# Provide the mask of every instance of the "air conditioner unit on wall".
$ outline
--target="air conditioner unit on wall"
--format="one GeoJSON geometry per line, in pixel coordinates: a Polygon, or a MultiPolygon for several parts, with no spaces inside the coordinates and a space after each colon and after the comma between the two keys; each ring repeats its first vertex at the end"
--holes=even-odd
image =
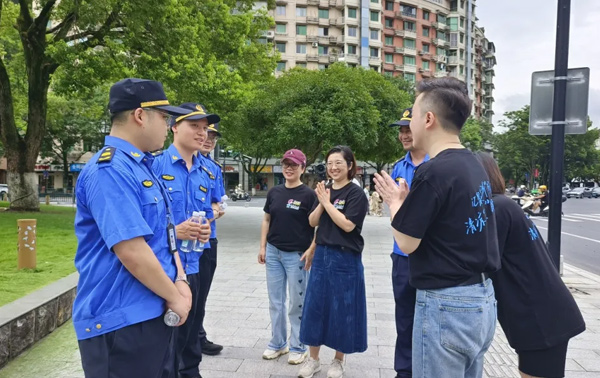
{"type": "Polygon", "coordinates": [[[267,31],[266,35],[267,39],[273,39],[275,35],[275,32],[273,31],[267,31]]]}
{"type": "Polygon", "coordinates": [[[312,45],[313,48],[318,48],[318,42],[313,42],[312,45]]]}

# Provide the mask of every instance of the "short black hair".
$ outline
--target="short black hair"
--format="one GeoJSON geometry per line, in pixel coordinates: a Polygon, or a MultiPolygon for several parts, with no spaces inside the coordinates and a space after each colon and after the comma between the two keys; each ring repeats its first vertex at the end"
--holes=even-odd
{"type": "Polygon", "coordinates": [[[420,111],[425,112],[429,111],[433,112],[440,121],[441,126],[448,131],[455,131],[459,133],[471,113],[472,106],[472,102],[469,97],[467,86],[464,82],[453,77],[444,77],[425,80],[420,81],[417,86],[418,95],[422,95],[420,111]]]}
{"type": "Polygon", "coordinates": [[[119,124],[124,123],[127,119],[128,115],[133,111],[130,110],[125,110],[127,111],[123,111],[115,113],[110,113],[110,116],[111,124],[115,124],[115,123],[119,124]]]}
{"type": "Polygon", "coordinates": [[[348,172],[348,179],[351,180],[355,177],[357,169],[357,165],[355,157],[352,151],[348,146],[338,145],[329,150],[325,158],[325,163],[327,163],[328,158],[331,154],[336,153],[340,153],[343,157],[347,164],[350,168],[348,172]]]}

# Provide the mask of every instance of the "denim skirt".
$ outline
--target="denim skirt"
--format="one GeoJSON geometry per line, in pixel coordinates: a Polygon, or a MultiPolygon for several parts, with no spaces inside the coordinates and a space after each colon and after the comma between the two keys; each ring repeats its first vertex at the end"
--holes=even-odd
{"type": "Polygon", "coordinates": [[[302,343],[311,346],[319,346],[323,345],[346,354],[360,352],[364,352],[367,348],[367,319],[364,268],[361,259],[361,254],[345,251],[335,247],[317,245],[310,272],[302,317],[300,332],[300,339],[302,343]]]}

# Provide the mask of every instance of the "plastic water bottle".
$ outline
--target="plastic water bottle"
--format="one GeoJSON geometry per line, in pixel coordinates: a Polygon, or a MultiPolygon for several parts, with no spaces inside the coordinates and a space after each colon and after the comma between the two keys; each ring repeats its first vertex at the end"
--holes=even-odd
{"type": "MultiPolygon", "coordinates": [[[[195,244],[196,240],[183,240],[180,249],[180,251],[186,253],[190,252],[195,248],[195,244]]],[[[200,212],[193,212],[192,216],[190,220],[192,222],[196,223],[200,223],[201,219],[200,218],[200,212]]]]}
{"type": "MultiPolygon", "coordinates": [[[[195,252],[203,252],[205,243],[201,242],[201,241],[197,239],[193,241],[193,246],[192,250],[195,252]]],[[[203,210],[198,212],[194,212],[194,215],[198,214],[198,223],[203,224],[207,223],[206,214],[203,210]]]]}
{"type": "Polygon", "coordinates": [[[167,326],[174,327],[179,323],[181,319],[179,315],[170,309],[168,309],[164,316],[164,321],[167,326]]]}

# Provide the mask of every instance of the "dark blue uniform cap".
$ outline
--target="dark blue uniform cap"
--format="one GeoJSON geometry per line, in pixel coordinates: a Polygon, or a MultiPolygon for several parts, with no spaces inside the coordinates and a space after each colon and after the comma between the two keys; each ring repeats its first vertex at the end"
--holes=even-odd
{"type": "Polygon", "coordinates": [[[212,124],[209,125],[208,130],[209,131],[214,132],[220,137],[221,137],[221,133],[217,130],[219,130],[219,122],[212,124]]]}
{"type": "Polygon", "coordinates": [[[152,108],[161,110],[172,115],[177,116],[188,113],[188,110],[169,105],[167,98],[162,85],[160,82],[150,80],[133,78],[127,78],[116,83],[110,88],[109,103],[109,109],[110,113],[115,114],[123,111],[132,110],[139,108],[152,108]]]}
{"type": "Polygon", "coordinates": [[[410,124],[412,117],[412,107],[411,107],[404,110],[402,117],[399,121],[397,121],[389,125],[390,127],[401,126],[399,127],[406,126],[410,126],[410,124]]]}
{"type": "Polygon", "coordinates": [[[180,105],[180,108],[184,109],[187,113],[179,116],[174,119],[174,123],[176,123],[185,120],[196,120],[207,119],[209,125],[220,122],[220,117],[217,115],[208,113],[204,105],[197,103],[185,103],[180,105]]]}

